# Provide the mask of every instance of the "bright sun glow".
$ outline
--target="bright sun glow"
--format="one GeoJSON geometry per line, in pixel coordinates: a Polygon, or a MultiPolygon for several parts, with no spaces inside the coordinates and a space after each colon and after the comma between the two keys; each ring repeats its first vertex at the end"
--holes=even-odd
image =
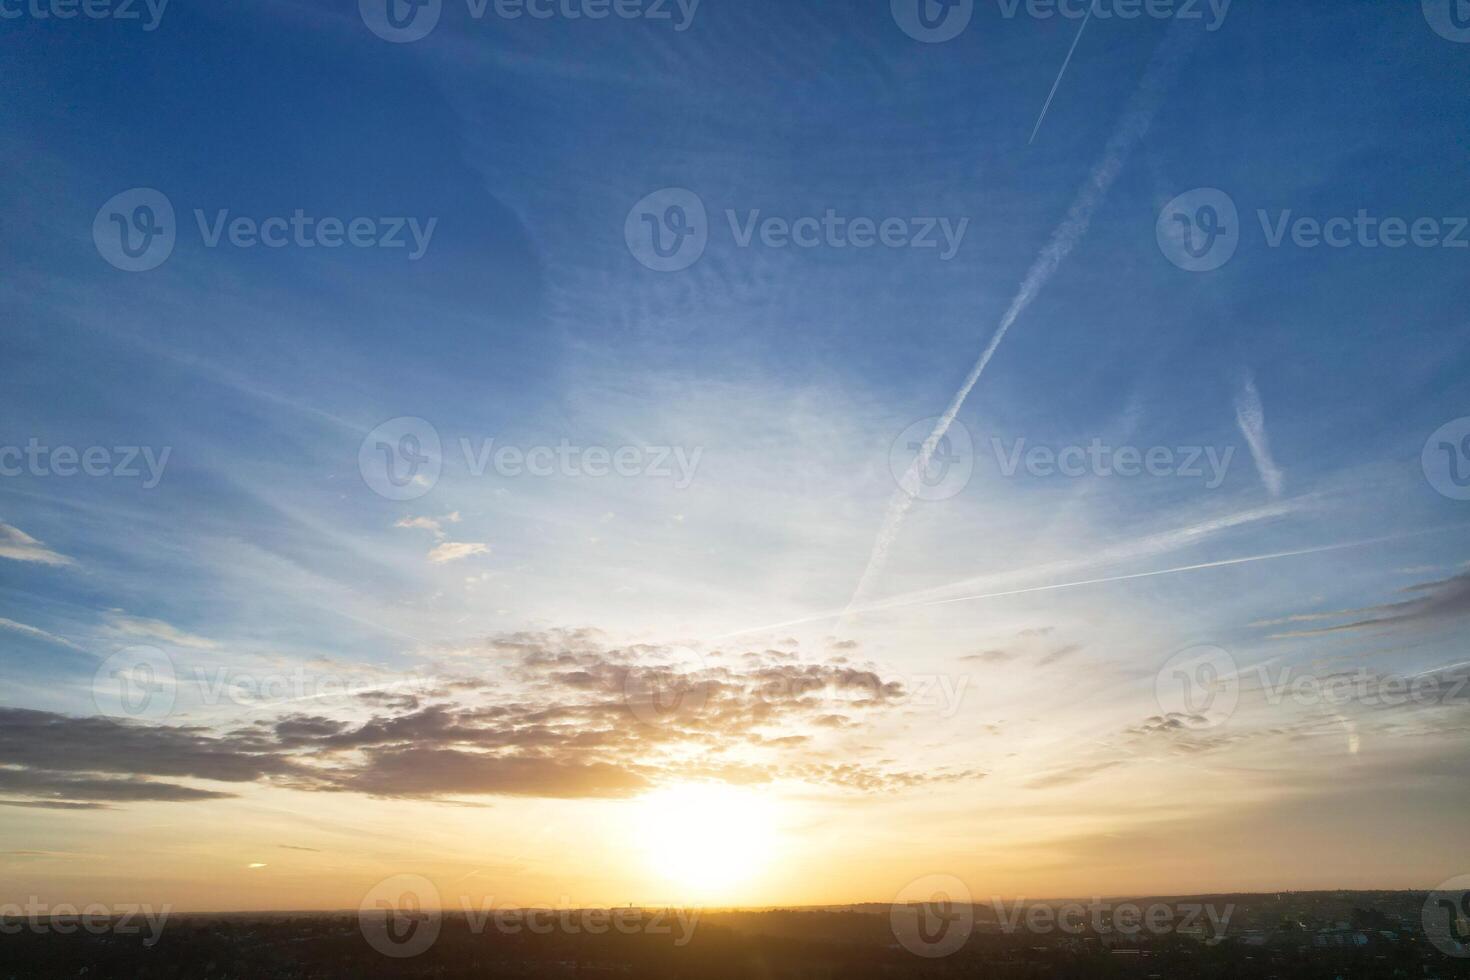
{"type": "Polygon", "coordinates": [[[776,848],[778,804],[772,798],[747,789],[711,784],[688,784],[662,789],[640,799],[637,811],[637,833],[651,867],[663,881],[676,887],[682,900],[716,903],[732,901],[735,889],[755,877],[771,863],[776,848]]]}

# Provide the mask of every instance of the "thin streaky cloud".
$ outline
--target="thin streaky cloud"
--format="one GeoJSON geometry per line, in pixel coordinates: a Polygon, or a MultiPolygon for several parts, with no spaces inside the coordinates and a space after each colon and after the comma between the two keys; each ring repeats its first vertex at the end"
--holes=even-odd
{"type": "Polygon", "coordinates": [[[59,566],[72,564],[72,559],[52,550],[36,539],[18,528],[0,521],[0,557],[17,561],[59,566]]]}
{"type": "Polygon", "coordinates": [[[1273,458],[1265,425],[1264,409],[1253,379],[1248,377],[1236,401],[1236,416],[1237,424],[1247,442],[1254,462],[1264,485],[1273,497],[1279,497],[1283,490],[1284,474],[1273,458]]]}
{"type": "Polygon", "coordinates": [[[61,646],[84,653],[88,652],[82,647],[71,641],[41,629],[6,618],[0,618],[0,629],[4,629],[61,646]]]}

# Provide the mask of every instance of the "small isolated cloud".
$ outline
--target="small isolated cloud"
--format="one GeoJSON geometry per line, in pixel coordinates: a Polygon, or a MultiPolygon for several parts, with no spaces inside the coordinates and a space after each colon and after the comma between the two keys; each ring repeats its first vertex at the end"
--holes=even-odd
{"type": "Polygon", "coordinates": [[[473,542],[445,542],[435,547],[428,553],[428,557],[431,562],[438,564],[460,560],[476,555],[489,553],[489,546],[483,543],[473,542]]]}
{"type": "Polygon", "coordinates": [[[1015,655],[1006,651],[998,649],[993,649],[966,655],[958,658],[962,661],[989,663],[1003,663],[1015,659],[1015,655]]]}
{"type": "Polygon", "coordinates": [[[44,544],[14,526],[0,522],[0,558],[58,566],[72,564],[71,559],[47,548],[44,544]]]}
{"type": "Polygon", "coordinates": [[[1252,379],[1247,377],[1242,390],[1235,401],[1237,424],[1245,438],[1261,478],[1271,496],[1276,497],[1281,495],[1284,475],[1273,459],[1265,426],[1264,411],[1260,397],[1252,379]]]}
{"type": "Polygon", "coordinates": [[[442,540],[447,536],[441,524],[437,519],[429,517],[410,517],[399,520],[394,526],[398,528],[427,530],[434,535],[436,539],[442,540]]]}

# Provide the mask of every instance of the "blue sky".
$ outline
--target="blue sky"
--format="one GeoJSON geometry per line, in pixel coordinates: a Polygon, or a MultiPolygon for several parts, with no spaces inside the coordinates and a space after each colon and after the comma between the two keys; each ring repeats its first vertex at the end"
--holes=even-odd
{"type": "MultiPolygon", "coordinates": [[[[836,758],[905,758],[913,770],[980,765],[991,789],[956,788],[952,819],[985,806],[1024,810],[1028,780],[1072,785],[1079,741],[1153,714],[1151,679],[1175,649],[1219,643],[1242,665],[1360,654],[1383,672],[1413,674],[1465,660],[1455,597],[1470,535],[1468,504],[1435,492],[1419,461],[1431,432],[1470,413],[1464,249],[1270,246],[1259,216],[1451,218],[1466,211],[1467,46],[1437,35],[1416,3],[1232,4],[1222,23],[1091,19],[1033,141],[1031,133],[1079,27],[977,1],[970,25],[952,41],[922,44],[899,29],[887,3],[702,2],[685,31],[667,21],[476,18],[450,0],[432,35],[401,45],[374,36],[351,3],[268,2],[220,7],[172,0],[155,31],[122,21],[5,20],[11,94],[0,106],[0,262],[0,444],[170,448],[162,480],[23,474],[0,478],[0,705],[74,717],[93,714],[96,665],[128,644],[149,643],[182,665],[443,672],[444,660],[508,635],[596,628],[617,644],[761,645],[792,637],[819,658],[849,640],[886,671],[955,677],[990,668],[960,659],[1054,630],[1056,649],[1015,652],[1005,680],[977,675],[966,712],[828,750],[836,758]],[[1076,200],[1112,168],[1084,226],[1016,321],[956,417],[975,443],[974,476],[957,496],[907,505],[864,604],[848,609],[897,492],[889,448],[910,423],[942,414],[1076,200]],[[1136,447],[1234,447],[1220,487],[1183,477],[1003,476],[990,440],[1062,447],[1097,439],[1136,447]],[[427,249],[205,247],[193,211],[263,219],[301,209],[314,217],[436,219],[427,249]],[[700,456],[692,478],[473,475],[458,443],[678,448],[700,456]],[[957,249],[740,246],[725,214],[966,220],[957,249]],[[139,186],[163,192],[177,213],[177,245],[160,268],[131,274],[105,262],[89,233],[104,201],[139,186]],[[417,500],[385,500],[358,473],[359,447],[377,425],[402,416],[428,420],[444,444],[443,476],[417,500]],[[1164,205],[1193,188],[1223,189],[1239,210],[1239,250],[1221,269],[1192,274],[1169,261],[1154,234],[1164,205]],[[646,269],[623,242],[630,207],[663,187],[691,190],[708,211],[708,244],[698,262],[677,273],[646,269]],[[1387,624],[1284,639],[1262,622],[1368,609],[1428,595],[1445,599],[1387,624]],[[1382,538],[1363,547],[1076,587],[1072,583],[1382,538]],[[1254,456],[1238,419],[1249,389],[1259,400],[1270,461],[1254,456]],[[1181,51],[1179,70],[1145,92],[1151,59],[1181,51]],[[1048,589],[933,606],[924,601],[1048,589]],[[983,726],[1013,724],[996,746],[983,726]]],[[[223,731],[240,720],[220,707],[185,702],[171,720],[223,731]]],[[[1367,725],[1351,756],[1389,767],[1405,760],[1367,725]]],[[[1337,748],[1280,750],[1281,767],[1343,765],[1337,748]]],[[[0,818],[35,836],[54,815],[20,807],[0,818]]],[[[1056,888],[1103,886],[1106,868],[1047,878],[1056,888]]],[[[770,881],[749,899],[817,897],[770,881]]],[[[1196,869],[1203,887],[1245,883],[1218,869],[1196,869]]],[[[1464,723],[1436,714],[1422,745],[1464,723]]],[[[1455,815],[1437,800],[1419,813],[1428,827],[1455,815]]],[[[1429,873],[1418,852],[1385,859],[1429,873]]],[[[1239,807],[1266,805],[1235,783],[1239,807]]]]}

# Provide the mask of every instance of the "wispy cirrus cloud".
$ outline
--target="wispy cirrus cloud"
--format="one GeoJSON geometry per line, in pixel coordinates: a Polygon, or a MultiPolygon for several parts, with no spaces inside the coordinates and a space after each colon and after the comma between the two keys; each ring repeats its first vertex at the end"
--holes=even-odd
{"type": "Polygon", "coordinates": [[[17,561],[38,563],[47,565],[60,566],[72,564],[72,559],[52,550],[36,539],[17,528],[4,522],[0,522],[0,557],[17,561]]]}
{"type": "Polygon", "coordinates": [[[69,648],[81,652],[87,652],[84,648],[65,638],[35,627],[5,618],[0,618],[0,629],[8,630],[29,637],[69,648]]]}
{"type": "Polygon", "coordinates": [[[114,613],[108,616],[108,623],[113,630],[128,638],[152,640],[171,645],[205,651],[212,651],[219,648],[219,644],[212,639],[186,631],[162,620],[132,616],[120,613],[114,613]]]}
{"type": "Polygon", "coordinates": [[[1272,497],[1279,497],[1283,491],[1284,474],[1273,458],[1266,429],[1264,408],[1253,379],[1247,376],[1235,404],[1237,425],[1246,440],[1254,462],[1263,483],[1272,497]]]}

